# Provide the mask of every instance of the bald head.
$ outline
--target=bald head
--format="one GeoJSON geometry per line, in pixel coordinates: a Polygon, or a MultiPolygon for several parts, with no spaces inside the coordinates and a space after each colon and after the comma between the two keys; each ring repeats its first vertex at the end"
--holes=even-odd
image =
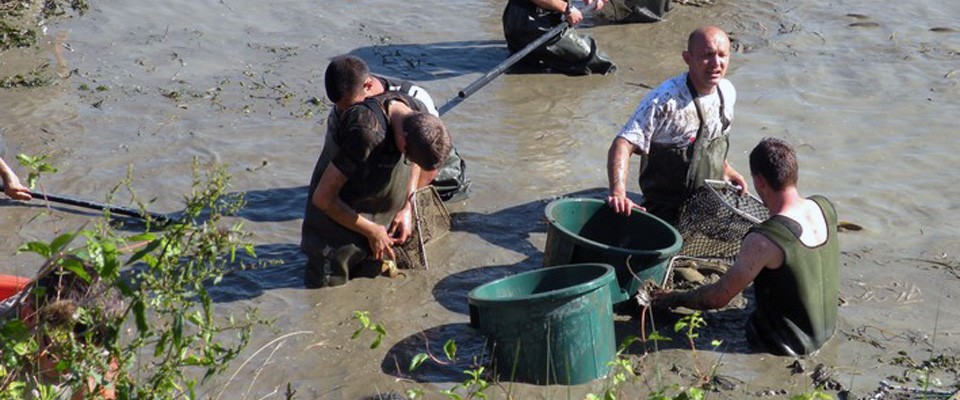
{"type": "Polygon", "coordinates": [[[689,67],[688,76],[699,95],[707,95],[713,93],[720,82],[725,76],[730,58],[730,43],[727,34],[722,30],[714,26],[706,26],[693,31],[689,36],[687,50],[683,52],[683,58],[689,67]]]}
{"type": "Polygon", "coordinates": [[[702,47],[708,44],[715,44],[719,45],[725,43],[727,48],[729,45],[729,36],[721,29],[712,25],[699,28],[689,34],[687,46],[687,51],[692,51],[698,47],[702,47]]]}

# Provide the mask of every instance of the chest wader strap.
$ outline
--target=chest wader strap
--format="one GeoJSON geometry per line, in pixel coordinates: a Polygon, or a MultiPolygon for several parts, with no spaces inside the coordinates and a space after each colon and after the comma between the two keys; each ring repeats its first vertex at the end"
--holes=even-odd
{"type": "Polygon", "coordinates": [[[720,100],[719,117],[721,122],[720,133],[717,137],[710,139],[704,137],[708,131],[706,118],[704,118],[703,109],[698,93],[688,75],[686,81],[687,87],[691,94],[699,121],[697,133],[692,144],[687,147],[690,163],[687,171],[685,183],[686,195],[690,195],[703,184],[706,179],[719,179],[723,177],[724,164],[728,151],[729,145],[728,136],[723,134],[729,126],[730,122],[725,115],[725,106],[724,97],[718,84],[717,91],[720,100]]]}

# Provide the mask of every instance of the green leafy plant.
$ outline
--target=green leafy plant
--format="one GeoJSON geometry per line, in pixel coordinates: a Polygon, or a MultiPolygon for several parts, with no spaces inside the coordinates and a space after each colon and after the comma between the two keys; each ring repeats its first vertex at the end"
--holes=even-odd
{"type": "MultiPolygon", "coordinates": [[[[195,160],[193,189],[186,197],[183,218],[161,230],[128,235],[113,230],[107,217],[92,228],[58,236],[50,242],[32,241],[21,246],[20,251],[37,254],[46,260],[38,275],[73,276],[80,281],[98,285],[88,297],[74,303],[76,309],[55,323],[43,323],[51,316],[37,311],[39,324],[29,326],[19,319],[6,320],[0,328],[4,339],[0,348],[0,399],[23,398],[24,390],[30,386],[43,398],[60,398],[75,393],[90,395],[113,390],[117,398],[142,399],[197,398],[196,387],[202,382],[223,372],[248,343],[252,329],[262,322],[251,308],[241,318],[217,315],[207,288],[216,283],[236,264],[236,251],[241,250],[255,256],[252,245],[242,240],[247,236],[240,223],[228,224],[222,219],[242,206],[242,199],[225,201],[229,178],[222,166],[201,166],[195,160]],[[39,379],[37,364],[55,354],[55,386],[39,379]],[[105,299],[113,295],[119,298],[113,313],[108,313],[105,299]]],[[[56,171],[44,162],[44,157],[22,157],[37,173],[56,171]]]]}
{"type": "Polygon", "coordinates": [[[474,369],[463,371],[469,377],[462,382],[455,385],[452,388],[440,391],[440,393],[445,395],[449,398],[455,400],[476,399],[474,398],[485,399],[489,398],[485,392],[491,385],[488,381],[483,378],[485,369],[482,365],[474,369]],[[462,395],[458,392],[461,390],[465,393],[462,395]]]}
{"type": "Polygon", "coordinates": [[[368,311],[354,311],[354,315],[351,319],[358,321],[360,327],[352,333],[351,339],[356,339],[365,331],[369,330],[375,332],[375,339],[370,345],[370,349],[375,349],[379,347],[387,333],[385,328],[382,324],[371,322],[368,311]]]}
{"type": "Polygon", "coordinates": [[[790,398],[792,400],[833,400],[834,398],[830,395],[822,391],[820,387],[811,391],[795,395],[790,398]]]}
{"type": "Polygon", "coordinates": [[[26,180],[27,187],[32,190],[35,189],[37,181],[43,173],[55,173],[59,170],[46,161],[50,156],[47,154],[43,154],[36,156],[31,156],[24,154],[18,154],[17,157],[19,164],[28,170],[28,174],[26,180]]]}

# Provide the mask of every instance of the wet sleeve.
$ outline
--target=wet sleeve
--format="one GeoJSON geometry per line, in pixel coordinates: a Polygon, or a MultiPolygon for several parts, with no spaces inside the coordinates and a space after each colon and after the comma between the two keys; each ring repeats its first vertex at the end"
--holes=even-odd
{"type": "Polygon", "coordinates": [[[617,136],[625,139],[639,148],[645,153],[649,153],[650,142],[654,128],[654,124],[655,104],[649,96],[643,100],[629,120],[626,123],[617,136]]]}
{"type": "Polygon", "coordinates": [[[331,162],[349,179],[363,179],[366,170],[366,166],[374,149],[377,137],[382,129],[379,122],[373,112],[363,106],[356,106],[349,109],[341,118],[337,135],[340,149],[331,162]]]}

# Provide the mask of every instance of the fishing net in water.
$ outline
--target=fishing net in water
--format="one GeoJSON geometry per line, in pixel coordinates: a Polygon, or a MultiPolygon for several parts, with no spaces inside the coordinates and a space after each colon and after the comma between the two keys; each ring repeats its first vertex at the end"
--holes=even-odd
{"type": "Polygon", "coordinates": [[[679,256],[725,261],[732,264],[740,248],[741,241],[750,228],[768,218],[768,211],[760,200],[752,195],[741,196],[736,187],[729,183],[722,181],[707,180],[687,201],[682,208],[676,227],[684,240],[679,256]]]}

